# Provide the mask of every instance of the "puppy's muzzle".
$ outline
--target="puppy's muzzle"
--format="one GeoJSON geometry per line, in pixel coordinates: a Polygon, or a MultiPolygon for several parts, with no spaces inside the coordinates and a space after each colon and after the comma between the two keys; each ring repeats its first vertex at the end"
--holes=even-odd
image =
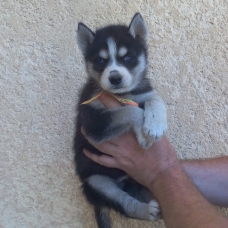
{"type": "Polygon", "coordinates": [[[110,73],[109,80],[112,85],[119,85],[122,81],[122,77],[119,73],[118,71],[111,71],[110,73]]]}

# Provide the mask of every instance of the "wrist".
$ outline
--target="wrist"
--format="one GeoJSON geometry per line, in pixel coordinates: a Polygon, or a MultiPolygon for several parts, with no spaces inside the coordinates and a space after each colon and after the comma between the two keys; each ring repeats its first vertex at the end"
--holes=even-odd
{"type": "Polygon", "coordinates": [[[180,161],[176,161],[172,163],[167,167],[162,169],[163,170],[159,172],[151,183],[149,188],[154,194],[156,191],[156,189],[159,189],[159,185],[164,183],[169,183],[171,181],[172,183],[172,179],[175,178],[176,175],[182,172],[184,172],[180,163],[178,162],[180,161]]]}

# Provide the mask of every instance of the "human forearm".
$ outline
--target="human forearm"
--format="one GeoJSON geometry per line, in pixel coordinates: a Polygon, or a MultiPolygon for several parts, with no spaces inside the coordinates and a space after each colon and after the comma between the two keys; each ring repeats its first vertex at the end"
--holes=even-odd
{"type": "Polygon", "coordinates": [[[180,162],[183,168],[203,195],[205,196],[205,198],[215,205],[220,206],[228,207],[228,156],[225,157],[215,158],[195,160],[184,160],[180,162]]]}
{"type": "Polygon", "coordinates": [[[162,174],[156,181],[152,186],[151,190],[161,206],[162,211],[164,220],[167,227],[170,228],[174,227],[176,228],[183,227],[187,228],[190,227],[194,228],[195,227],[199,228],[202,227],[228,227],[228,221],[213,208],[203,197],[185,173],[180,165],[172,167],[162,174]]]}

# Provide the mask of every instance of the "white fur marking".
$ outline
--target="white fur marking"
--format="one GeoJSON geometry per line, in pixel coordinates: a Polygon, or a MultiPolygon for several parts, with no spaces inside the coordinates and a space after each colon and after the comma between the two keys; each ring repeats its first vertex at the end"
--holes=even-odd
{"type": "Polygon", "coordinates": [[[115,57],[117,52],[117,49],[115,41],[114,42],[113,38],[108,38],[107,42],[109,51],[109,56],[110,54],[111,61],[115,61],[115,57]]]}
{"type": "Polygon", "coordinates": [[[109,55],[107,51],[106,50],[102,50],[99,52],[99,56],[104,59],[108,59],[109,55]]]}
{"type": "Polygon", "coordinates": [[[126,55],[128,51],[126,47],[121,47],[118,52],[118,54],[121,58],[122,57],[126,55]]]}
{"type": "Polygon", "coordinates": [[[146,68],[146,59],[144,55],[143,54],[138,57],[139,63],[135,68],[134,71],[134,75],[137,74],[141,74],[146,68]]]}

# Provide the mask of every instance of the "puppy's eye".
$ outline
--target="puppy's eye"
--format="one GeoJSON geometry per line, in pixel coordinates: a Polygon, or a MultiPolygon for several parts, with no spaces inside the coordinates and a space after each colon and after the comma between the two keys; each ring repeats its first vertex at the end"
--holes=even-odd
{"type": "Polygon", "coordinates": [[[128,55],[125,55],[123,59],[124,59],[125,62],[128,62],[132,60],[132,56],[128,55]]]}
{"type": "Polygon", "coordinates": [[[98,64],[104,64],[105,63],[105,59],[102,58],[98,58],[97,61],[98,64]]]}

